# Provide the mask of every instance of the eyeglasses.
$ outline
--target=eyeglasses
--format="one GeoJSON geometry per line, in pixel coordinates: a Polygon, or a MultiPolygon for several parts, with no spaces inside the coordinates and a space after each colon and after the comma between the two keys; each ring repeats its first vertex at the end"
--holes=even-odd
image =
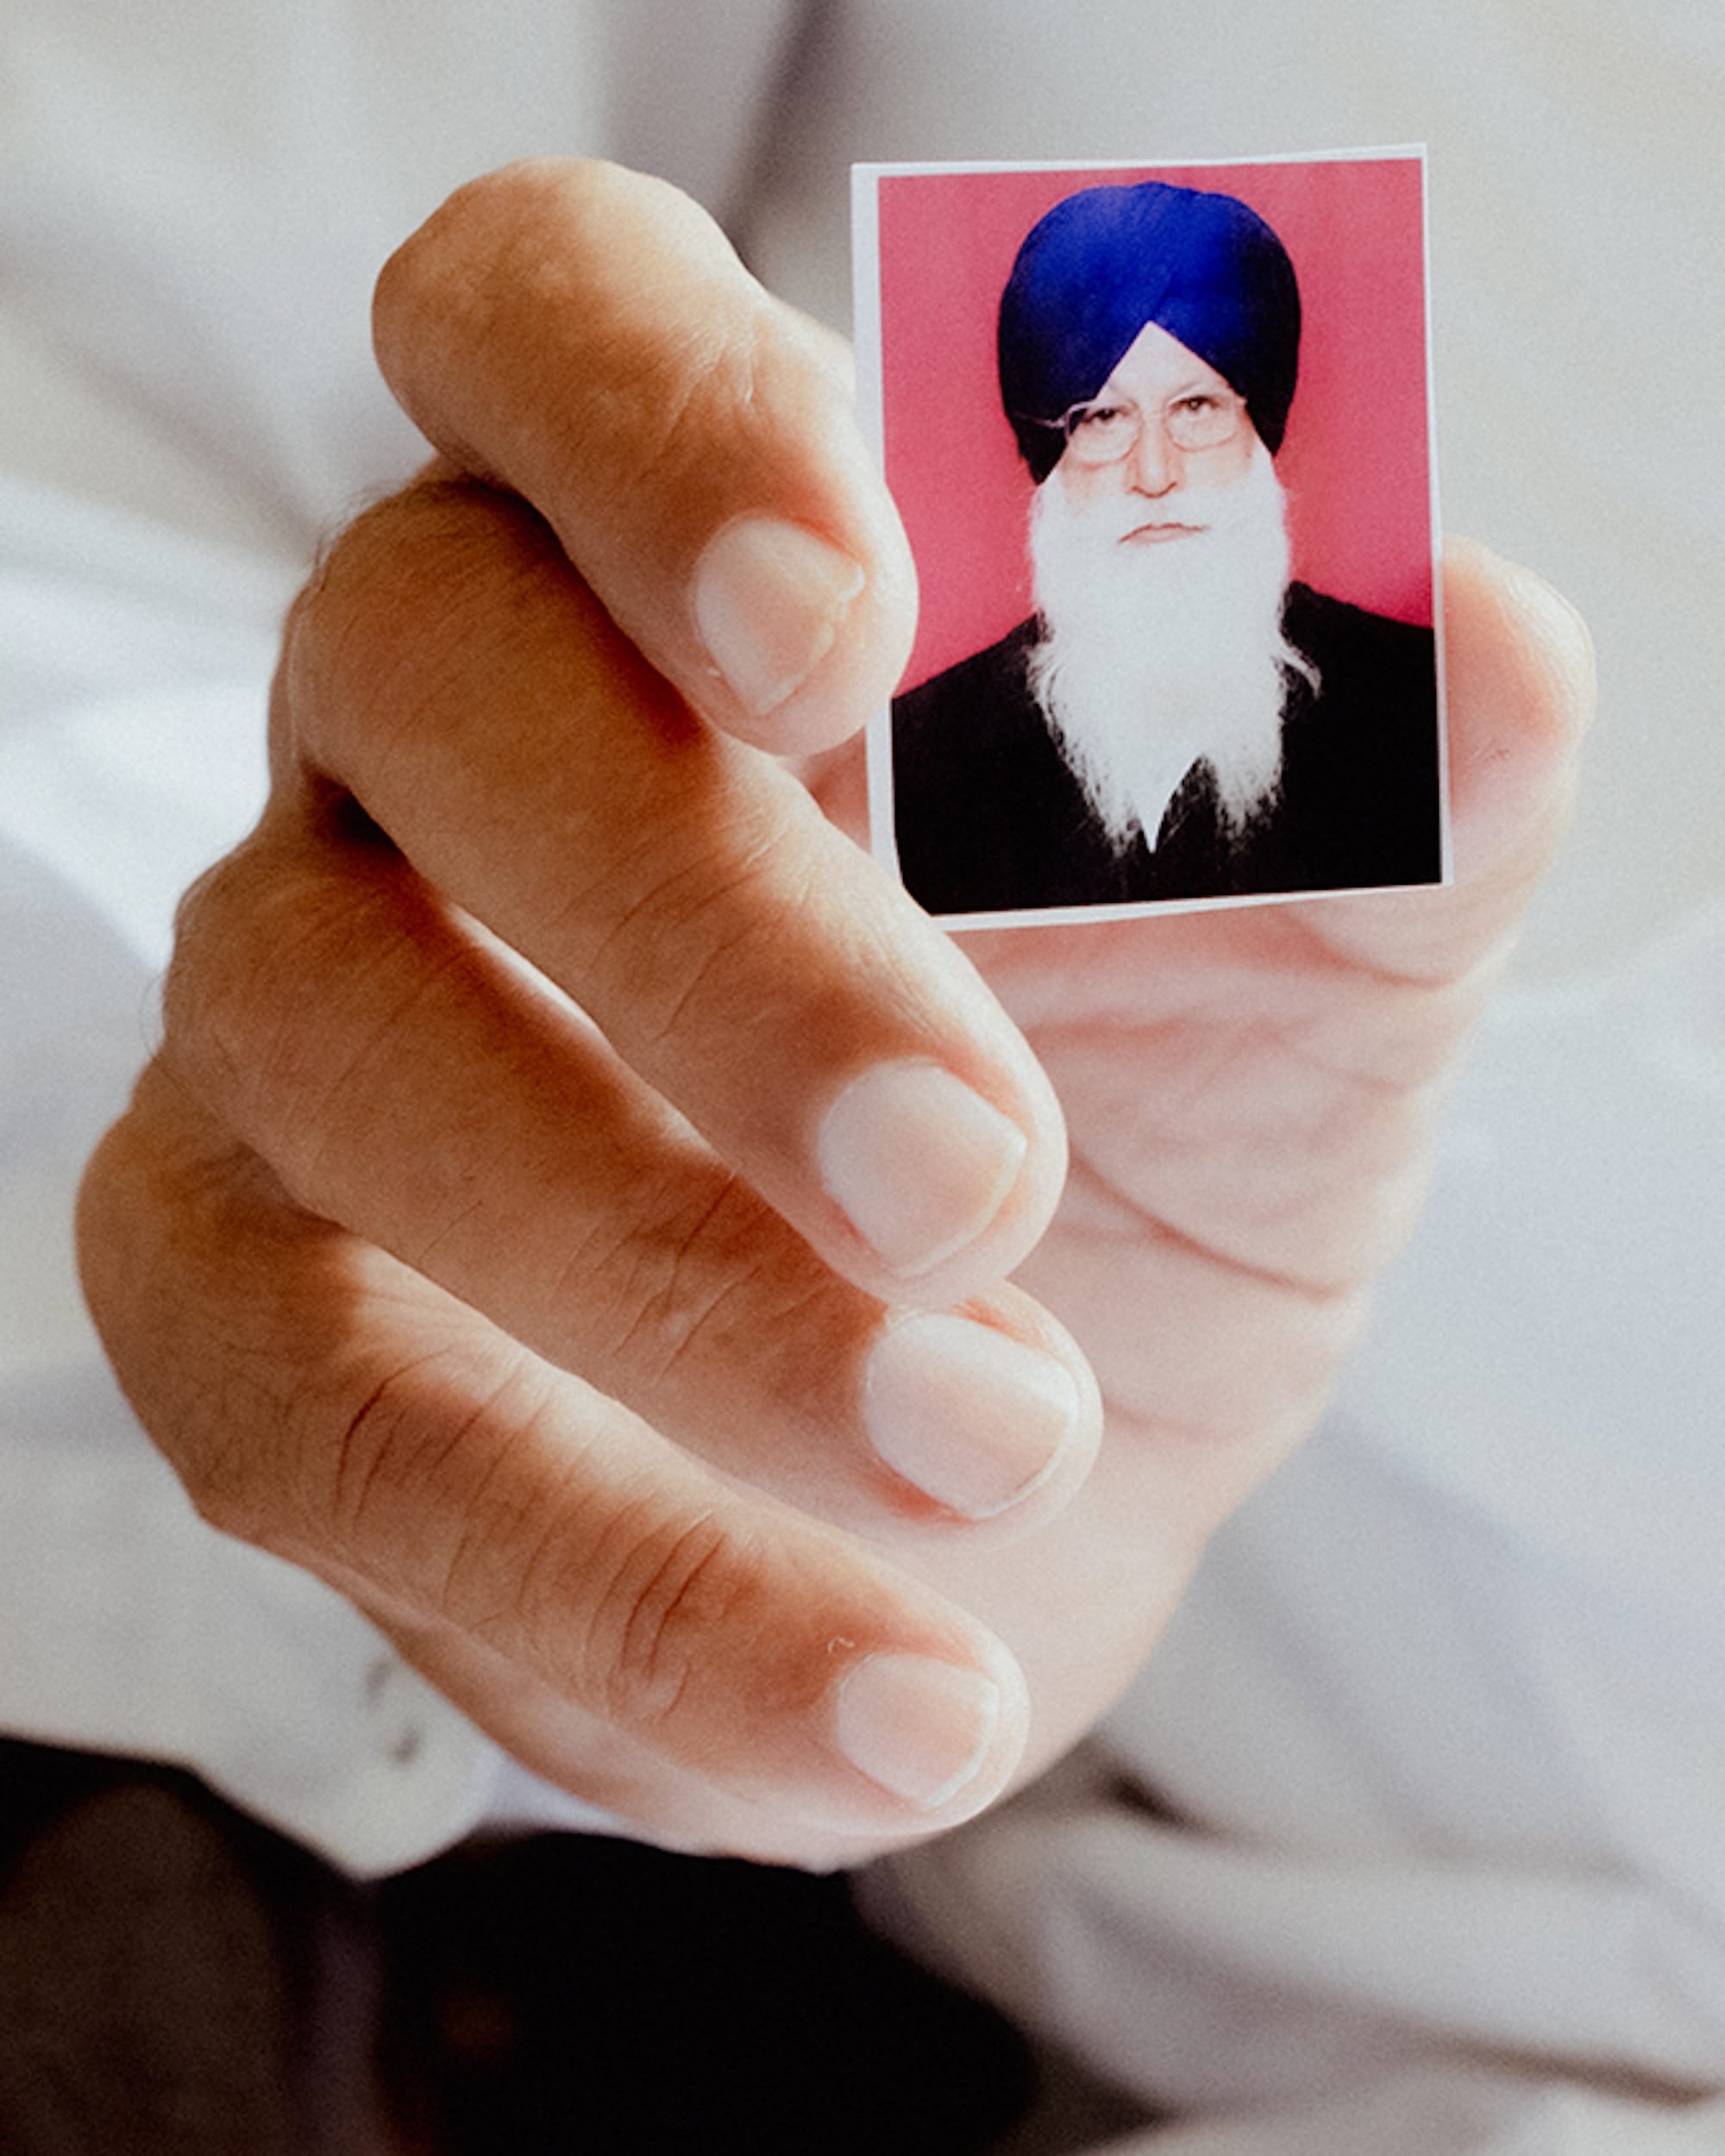
{"type": "MultiPolygon", "coordinates": [[[[1060,431],[1075,461],[1087,466],[1103,466],[1122,460],[1136,448],[1145,426],[1145,414],[1130,398],[1120,398],[1076,404],[1055,421],[1035,420],[1032,423],[1060,431]]],[[[1217,448],[1235,438],[1240,430],[1245,408],[1243,400],[1231,392],[1202,389],[1187,392],[1164,404],[1158,416],[1168,439],[1182,452],[1217,448]]]]}

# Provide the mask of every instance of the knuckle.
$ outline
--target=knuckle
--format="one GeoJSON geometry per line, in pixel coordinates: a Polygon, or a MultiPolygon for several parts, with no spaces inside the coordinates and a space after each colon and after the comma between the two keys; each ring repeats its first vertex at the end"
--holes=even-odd
{"type": "Polygon", "coordinates": [[[790,310],[750,283],[714,285],[709,271],[707,305],[645,309],[625,290],[593,309],[583,333],[591,363],[581,369],[568,421],[574,453],[589,460],[613,455],[612,444],[626,443],[630,483],[699,508],[701,524],[709,524],[733,504],[736,471],[752,467],[761,486],[780,486],[850,401],[828,357],[805,333],[790,310]]]}
{"type": "Polygon", "coordinates": [[[267,1326],[256,1324],[257,1312],[238,1309],[219,1352],[209,1357],[197,1399],[169,1426],[158,1425],[154,1433],[174,1467],[199,1518],[219,1532],[253,1545],[287,1554],[304,1540],[292,1470],[294,1454],[284,1439],[294,1420],[298,1371],[289,1350],[267,1338],[267,1326]]]}
{"type": "MultiPolygon", "coordinates": [[[[744,1181],[731,1175],[717,1191],[691,1196],[681,1184],[662,1206],[643,1211],[625,1239],[605,1251],[598,1265],[591,1250],[561,1283],[564,1298],[578,1297],[593,1315],[596,1334],[605,1342],[605,1364],[618,1380],[655,1403],[700,1407],[714,1365],[746,1359],[767,1393],[803,1416],[826,1411],[826,1395],[837,1388],[849,1341],[869,1321],[869,1306],[827,1269],[744,1181]],[[605,1301],[594,1307],[594,1282],[605,1301]]],[[[712,1429],[710,1407],[700,1419],[712,1429]]]]}
{"type": "Polygon", "coordinates": [[[660,1382],[689,1356],[698,1340],[712,1344],[728,1304],[751,1304],[762,1261],[761,1239],[766,1210],[762,1200],[738,1178],[731,1176],[716,1199],[656,1225],[649,1234],[634,1238],[619,1269],[623,1359],[650,1363],[660,1382]]]}
{"type": "Polygon", "coordinates": [[[423,386],[436,355],[468,330],[481,297],[487,260],[494,257],[500,232],[499,198],[509,189],[506,172],[481,176],[458,189],[393,252],[378,275],[373,295],[372,323],[374,353],[386,379],[409,414],[418,418],[423,386]]]}
{"type": "Polygon", "coordinates": [[[319,1537],[375,1576],[477,1630],[485,1625],[527,1521],[508,1464],[543,1414],[545,1382],[524,1351],[499,1336],[486,1352],[465,1330],[458,1341],[426,1335],[382,1355],[369,1336],[360,1336],[329,1355],[302,1387],[290,1450],[304,1480],[299,1508],[319,1523],[319,1537]]]}
{"type": "Polygon", "coordinates": [[[165,1042],[175,1067],[203,1081],[198,1089],[226,1095],[238,1080],[268,1063],[273,1031],[284,1018],[284,958],[306,932],[308,913],[318,910],[316,887],[285,869],[280,859],[248,842],[211,868],[185,893],[178,913],[174,949],[163,987],[165,1042]]]}
{"type": "Polygon", "coordinates": [[[471,354],[554,306],[578,299],[581,311],[627,308],[635,278],[605,273],[618,260],[630,265],[673,250],[695,268],[712,250],[718,229],[693,203],[676,189],[597,159],[539,157],[518,160],[471,180],[455,191],[392,254],[379,276],[373,297],[373,339],[380,367],[400,401],[423,426],[430,403],[438,408],[433,438],[452,450],[448,411],[438,392],[448,387],[448,358],[455,351],[471,354]]]}
{"type": "Polygon", "coordinates": [[[681,1514],[645,1520],[624,1515],[598,1556],[586,1658],[587,1689],[602,1713],[624,1727],[651,1737],[675,1720],[700,1670],[724,1662],[748,1636],[758,1631],[764,1567],[758,1553],[713,1514],[681,1514]]]}
{"type": "MultiPolygon", "coordinates": [[[[376,1376],[379,1351],[366,1325],[367,1285],[358,1248],[335,1228],[283,1211],[274,1236],[260,1218],[251,1218],[241,1275],[228,1281],[219,1312],[209,1296],[204,1322],[221,1325],[221,1338],[201,1359],[209,1376],[199,1388],[191,1464],[181,1468],[199,1514],[221,1531],[285,1555],[329,1547],[331,1526],[344,1522],[342,1475],[350,1431],[373,1429],[363,1411],[375,1403],[381,1428],[396,1393],[376,1376]]],[[[220,1222],[216,1222],[204,1261],[206,1268],[219,1262],[220,1222]]]]}
{"type": "Polygon", "coordinates": [[[796,968],[787,956],[787,938],[816,907],[814,846],[806,825],[814,810],[798,787],[727,787],[714,774],[712,783],[645,824],[631,844],[605,862],[602,885],[572,894],[594,935],[582,971],[609,1007],[627,1007],[631,1037],[649,1052],[705,1015],[706,1005],[731,1006],[740,979],[753,978],[763,996],[776,979],[780,999],[788,999],[796,968]]]}
{"type": "Polygon", "coordinates": [[[325,1373],[322,1383],[308,1384],[304,1418],[309,1426],[301,1456],[317,1461],[321,1511],[338,1544],[349,1547],[399,1547],[403,1491],[432,1491],[453,1451],[474,1436],[486,1413],[485,1403],[450,1399],[435,1353],[393,1360],[380,1366],[362,1359],[354,1369],[325,1373]]]}
{"type": "MultiPolygon", "coordinates": [[[[432,328],[445,317],[442,310],[452,293],[458,298],[472,296],[502,250],[523,244],[554,197],[578,199],[585,192],[600,192],[607,169],[601,160],[529,156],[472,178],[456,188],[388,258],[377,282],[379,307],[411,325],[422,319],[432,328]]],[[[499,288],[507,288],[508,278],[499,276],[499,288]]]]}
{"type": "Polygon", "coordinates": [[[509,673],[511,643],[532,637],[551,591],[567,604],[568,567],[542,523],[525,505],[467,478],[429,477],[361,513],[335,541],[290,618],[282,671],[298,761],[367,799],[392,756],[436,734],[453,680],[509,673]]]}
{"type": "Polygon", "coordinates": [[[592,342],[599,364],[582,383],[570,424],[579,450],[588,453],[602,445],[626,441],[630,478],[642,488],[655,488],[712,467],[715,442],[723,438],[714,417],[739,400],[733,392],[739,357],[723,317],[689,318],[673,323],[612,307],[594,327],[592,342]]]}
{"type": "Polygon", "coordinates": [[[475,473],[491,468],[472,437],[483,432],[506,461],[516,400],[500,385],[516,378],[522,353],[560,351],[562,423],[580,454],[604,461],[612,443],[627,441],[631,474],[639,479],[668,466],[699,474],[711,459],[712,416],[752,411],[761,386],[762,356],[812,354],[790,312],[762,294],[706,210],[673,185],[598,160],[540,158],[512,163],[459,188],[386,263],[373,297],[373,335],[380,366],[399,400],[438,446],[475,473]]]}
{"type": "Polygon", "coordinates": [[[453,514],[448,500],[454,486],[428,486],[373,505],[354,520],[330,545],[289,618],[282,668],[301,763],[353,784],[350,761],[389,685],[400,685],[408,662],[439,617],[423,598],[420,577],[426,542],[453,514]]]}
{"type": "Polygon", "coordinates": [[[317,1462],[312,1488],[299,1507],[319,1520],[322,1539],[385,1589],[399,1593],[469,1635],[533,1666],[561,1692],[609,1725],[653,1739],[667,1733],[702,1673],[772,1637],[768,1553],[713,1505],[644,1482],[624,1493],[570,1438],[557,1380],[524,1351],[504,1344],[487,1361],[451,1353],[430,1338],[417,1357],[353,1358],[304,1409],[301,1452],[317,1462]]]}
{"type": "Polygon", "coordinates": [[[160,1057],[141,1074],[129,1105],[94,1154],[80,1189],[76,1226],[80,1275],[107,1354],[139,1421],[180,1479],[197,1513],[212,1526],[238,1539],[268,1545],[281,1514],[279,1435],[289,1424],[298,1394],[298,1351],[318,1313],[308,1312],[291,1261],[304,1225],[285,1213],[269,1171],[203,1111],[160,1057]]]}
{"type": "Polygon", "coordinates": [[[425,963],[405,987],[397,975],[403,928],[392,870],[339,872],[313,852],[260,847],[229,857],[193,893],[164,987],[164,1056],[196,1100],[269,1162],[285,1188],[317,1211],[328,1152],[362,1106],[364,1073],[396,1053],[421,997],[435,989],[439,971],[425,963]]]}
{"type": "Polygon", "coordinates": [[[223,1096],[241,1074],[257,1066],[247,987],[254,979],[260,917],[270,912],[266,893],[269,880],[257,845],[249,840],[204,873],[185,893],[177,910],[173,952],[163,982],[162,1005],[165,1046],[174,1069],[193,1079],[198,1091],[223,1096]]]}
{"type": "Polygon", "coordinates": [[[222,1430],[244,1427],[239,1417],[251,1407],[219,1392],[209,1403],[210,1413],[204,1427],[210,1441],[173,1449],[172,1463],[199,1520],[222,1534],[260,1548],[280,1548],[284,1544],[283,1522],[273,1481],[260,1475],[254,1449],[236,1437],[220,1438],[222,1430]]]}

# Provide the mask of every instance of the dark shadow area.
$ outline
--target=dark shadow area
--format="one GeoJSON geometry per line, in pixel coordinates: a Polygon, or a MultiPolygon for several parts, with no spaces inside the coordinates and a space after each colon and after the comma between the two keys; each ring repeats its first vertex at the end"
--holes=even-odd
{"type": "Polygon", "coordinates": [[[982,2156],[1030,2103],[1033,2068],[1022,2039],[992,2009],[940,1983],[862,1928],[843,1881],[725,1861],[678,1858],[619,1841],[558,1835],[469,1846],[385,1886],[380,1903],[392,1973],[392,2078],[411,2092],[418,2136],[452,2156],[982,2156]]]}

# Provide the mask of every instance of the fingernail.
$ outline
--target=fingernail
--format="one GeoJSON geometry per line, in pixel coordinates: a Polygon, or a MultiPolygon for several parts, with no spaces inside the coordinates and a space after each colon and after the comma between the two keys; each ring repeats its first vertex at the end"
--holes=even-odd
{"type": "Polygon", "coordinates": [[[890,1269],[908,1278],[925,1273],[970,1243],[992,1223],[1013,1184],[1028,1150],[1028,1140],[1019,1126],[944,1068],[931,1062],[907,1060],[879,1064],[852,1081],[827,1111],[817,1140],[818,1163],[826,1189],[864,1241],[890,1269]]]}
{"type": "Polygon", "coordinates": [[[696,567],[693,587],[693,612],[710,657],[740,701],[754,714],[764,715],[788,699],[831,647],[848,609],[862,588],[865,573],[849,555],[804,527],[768,517],[747,517],[727,524],[708,542],[696,567]]]}
{"type": "Polygon", "coordinates": [[[875,1451],[896,1472],[956,1513],[979,1520],[998,1514],[1026,1496],[1049,1476],[1077,1422],[1080,1394],[1071,1374],[1056,1359],[987,1326],[956,1315],[912,1315],[890,1325],[869,1357],[864,1379],[863,1420],[875,1451]]]}
{"type": "Polygon", "coordinates": [[[921,1809],[933,1811],[949,1802],[973,1779],[989,1752],[1000,1718],[1000,1697],[996,1683],[974,1670],[910,1653],[888,1652],[871,1656],[852,1669],[838,1687],[835,1709],[835,1739],[838,1750],[858,1771],[897,1797],[921,1809]]]}

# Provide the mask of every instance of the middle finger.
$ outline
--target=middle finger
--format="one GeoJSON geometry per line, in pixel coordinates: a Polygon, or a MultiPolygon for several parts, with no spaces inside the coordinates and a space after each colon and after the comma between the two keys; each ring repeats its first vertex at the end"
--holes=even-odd
{"type": "Polygon", "coordinates": [[[580,1012],[442,901],[388,849],[312,839],[293,813],[278,813],[189,907],[182,941],[204,987],[195,1000],[173,987],[172,1060],[209,1107],[265,1160],[300,1206],[385,1248],[549,1359],[580,1375],[707,1459],[826,1516],[874,1532],[1012,1515],[1014,1526],[1046,1517],[1082,1478],[1095,1445],[1100,1414],[1084,1360],[1064,1332],[1026,1297],[1002,1287],[952,1313],[896,1312],[836,1274],[610,1048],[580,1012]]]}
{"type": "Polygon", "coordinates": [[[426,879],[574,997],[628,1062],[668,1099],[837,1270],[881,1296],[941,1305],[1005,1275],[1035,1243],[1052,1211],[1064,1169],[1063,1134],[1052,1091],[1015,1029],[955,948],[869,860],[826,824],[800,785],[774,761],[700,723],[618,636],[535,513],[513,498],[462,484],[423,486],[361,520],[336,552],[292,629],[284,680],[292,748],[316,777],[350,793],[426,879]]]}

